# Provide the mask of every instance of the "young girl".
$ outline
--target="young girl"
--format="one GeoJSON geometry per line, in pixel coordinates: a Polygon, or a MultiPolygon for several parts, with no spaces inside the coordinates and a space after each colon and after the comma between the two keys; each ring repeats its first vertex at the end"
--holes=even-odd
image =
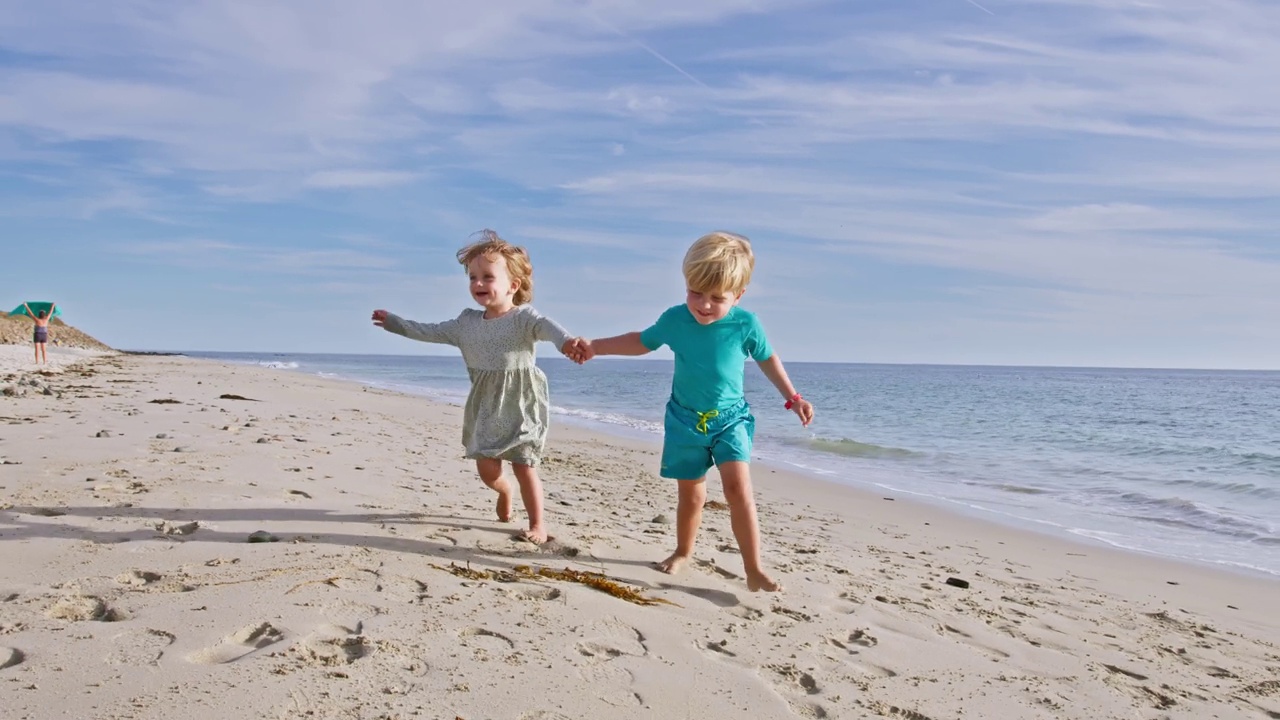
{"type": "Polygon", "coordinates": [[[530,525],[521,537],[538,545],[547,540],[541,484],[536,469],[544,450],[549,421],[549,397],[546,377],[535,364],[534,342],[549,341],[566,353],[576,342],[562,326],[530,307],[533,287],[531,263],[525,249],[507,243],[491,230],[484,230],[477,241],[459,250],[456,258],[469,272],[471,296],[482,309],[466,309],[455,319],[437,323],[421,323],[405,319],[381,309],[373,311],[372,322],[386,330],[418,341],[448,344],[459,347],[473,383],[464,408],[463,442],[467,458],[474,459],[481,482],[498,493],[497,516],[504,523],[512,519],[511,487],[503,475],[502,461],[511,463],[530,525]]]}

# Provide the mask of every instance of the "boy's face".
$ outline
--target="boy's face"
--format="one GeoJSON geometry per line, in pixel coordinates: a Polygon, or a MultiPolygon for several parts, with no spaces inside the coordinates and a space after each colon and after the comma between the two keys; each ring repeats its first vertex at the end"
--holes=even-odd
{"type": "Polygon", "coordinates": [[[708,325],[724,318],[739,301],[742,293],[722,292],[704,292],[688,289],[687,293],[686,304],[691,314],[699,324],[708,325]]]}
{"type": "Polygon", "coordinates": [[[511,277],[505,259],[499,256],[487,256],[481,255],[473,259],[468,266],[470,282],[469,286],[473,299],[484,308],[501,312],[510,309],[518,285],[511,277]]]}

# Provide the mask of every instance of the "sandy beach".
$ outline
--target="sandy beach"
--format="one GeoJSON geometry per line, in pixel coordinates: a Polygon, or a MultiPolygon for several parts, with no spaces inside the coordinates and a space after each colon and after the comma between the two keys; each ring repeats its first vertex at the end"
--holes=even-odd
{"type": "Polygon", "coordinates": [[[674,547],[675,488],[657,477],[657,446],[556,424],[543,471],[552,541],[541,548],[512,539],[525,519],[503,525],[459,444],[460,408],[300,373],[174,357],[82,354],[50,348],[51,367],[37,375],[27,347],[2,347],[0,386],[23,390],[0,397],[0,692],[6,719],[85,718],[415,718],[533,720],[596,718],[1090,718],[1279,718],[1280,709],[1280,582],[1004,528],[898,497],[860,491],[762,465],[754,466],[766,560],[787,589],[778,595],[748,593],[716,482],[693,566],[674,578],[649,567],[674,547]],[[604,592],[595,573],[629,592],[604,592]]]}

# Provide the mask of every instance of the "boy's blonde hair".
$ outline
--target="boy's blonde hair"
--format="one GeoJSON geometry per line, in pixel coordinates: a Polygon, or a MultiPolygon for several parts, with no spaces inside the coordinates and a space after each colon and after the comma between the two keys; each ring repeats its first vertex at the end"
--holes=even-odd
{"type": "Polygon", "coordinates": [[[533,268],[527,252],[523,247],[513,245],[504,240],[493,230],[486,229],[477,233],[478,239],[457,252],[457,259],[465,269],[476,257],[485,256],[493,260],[495,256],[504,258],[512,280],[519,284],[513,298],[514,305],[518,306],[530,303],[533,296],[533,268]]]}
{"type": "Polygon", "coordinates": [[[694,242],[687,252],[683,262],[683,272],[689,289],[696,292],[709,293],[730,293],[739,296],[749,285],[754,267],[754,257],[750,242],[745,236],[723,231],[716,231],[705,235],[694,242]]]}

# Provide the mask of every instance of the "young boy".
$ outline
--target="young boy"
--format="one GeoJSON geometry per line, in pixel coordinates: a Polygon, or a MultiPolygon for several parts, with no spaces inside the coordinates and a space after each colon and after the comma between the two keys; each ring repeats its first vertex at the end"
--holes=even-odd
{"type": "Polygon", "coordinates": [[[755,315],[737,306],[751,279],[755,261],[748,239],[728,232],[713,232],[698,239],[688,250],[683,265],[687,288],[686,303],[667,309],[649,329],[609,338],[578,342],[577,353],[582,361],[598,355],[643,355],[667,344],[676,356],[671,396],[666,409],[660,476],[678,481],[677,548],[656,567],[674,575],[691,559],[706,497],[705,474],[712,465],[717,465],[730,511],[732,528],[743,558],[748,588],[753,591],[780,591],[782,586],[765,572],[760,561],[759,529],[749,470],[755,422],[743,392],[746,358],[752,358],[782,395],[786,406],[807,426],[813,418],[813,406],[796,392],[778,356],[772,350],[755,315]]]}

